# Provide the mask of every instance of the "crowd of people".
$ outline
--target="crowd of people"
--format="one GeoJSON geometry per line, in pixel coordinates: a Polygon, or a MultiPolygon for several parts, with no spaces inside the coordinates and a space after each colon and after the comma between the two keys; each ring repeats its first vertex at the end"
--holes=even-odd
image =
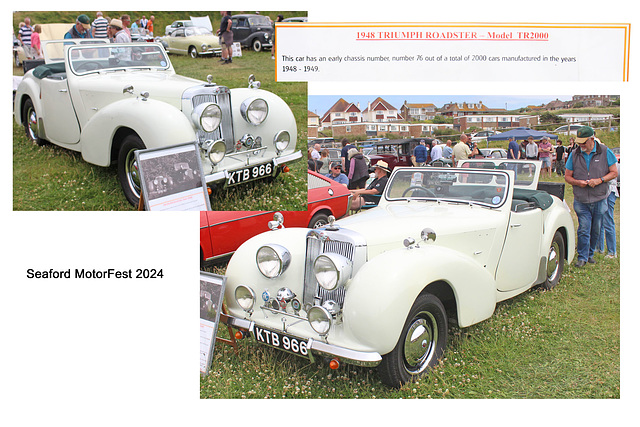
{"type": "Polygon", "coordinates": [[[372,166],[373,172],[369,174],[369,166],[362,152],[345,138],[341,142],[341,161],[330,161],[328,149],[324,149],[317,143],[308,149],[308,168],[330,179],[348,187],[352,194],[351,210],[358,210],[367,204],[376,204],[386,185],[388,177],[391,171],[388,164],[381,160],[372,166]]]}
{"type": "MultiPolygon", "coordinates": [[[[155,18],[152,14],[148,20],[145,15],[132,21],[130,15],[124,14],[117,18],[112,18],[104,16],[102,12],[98,10],[95,19],[91,20],[87,14],[81,14],[77,16],[75,24],[65,33],[64,39],[79,38],[86,39],[86,38],[109,39],[111,42],[120,43],[132,42],[131,33],[131,29],[140,29],[151,36],[153,36],[155,18]]],[[[26,17],[23,22],[19,23],[19,28],[17,36],[23,47],[27,59],[40,59],[43,57],[42,46],[40,41],[41,25],[37,24],[33,26],[30,18],[26,17]]]]}

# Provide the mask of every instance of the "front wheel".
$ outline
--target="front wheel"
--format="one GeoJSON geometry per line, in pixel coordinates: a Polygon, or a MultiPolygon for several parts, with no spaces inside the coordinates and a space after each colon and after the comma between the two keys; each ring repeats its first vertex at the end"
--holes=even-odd
{"type": "Polygon", "coordinates": [[[261,52],[262,50],[262,42],[258,39],[254,39],[252,42],[252,47],[255,52],[261,52]]]}
{"type": "Polygon", "coordinates": [[[118,177],[123,191],[126,198],[133,206],[137,206],[140,200],[141,188],[141,180],[138,167],[135,156],[135,151],[146,148],[140,137],[134,134],[125,137],[119,151],[118,158],[118,177]]]}
{"type": "Polygon", "coordinates": [[[198,57],[197,49],[195,47],[191,46],[188,51],[188,55],[192,58],[194,58],[194,59],[198,57]]]}
{"type": "Polygon", "coordinates": [[[563,273],[564,265],[564,261],[565,243],[562,234],[558,231],[556,231],[549,250],[547,261],[547,277],[542,287],[547,290],[553,289],[560,280],[563,273]]]}
{"type": "Polygon", "coordinates": [[[394,349],[383,357],[378,369],[382,382],[392,387],[398,388],[405,384],[418,378],[426,373],[428,369],[434,367],[442,356],[446,346],[448,330],[448,323],[445,309],[440,300],[434,295],[426,293],[420,295],[413,304],[406,321],[399,339],[394,349]]]}

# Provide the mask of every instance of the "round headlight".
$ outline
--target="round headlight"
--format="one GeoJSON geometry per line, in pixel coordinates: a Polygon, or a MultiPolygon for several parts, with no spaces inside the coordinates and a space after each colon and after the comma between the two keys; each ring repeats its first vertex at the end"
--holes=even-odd
{"type": "Polygon", "coordinates": [[[201,126],[204,131],[209,133],[215,131],[219,126],[221,122],[222,112],[219,106],[215,104],[211,104],[206,107],[202,113],[200,118],[200,122],[201,126]]]}
{"type": "Polygon", "coordinates": [[[327,290],[332,290],[345,284],[350,277],[352,272],[352,264],[350,260],[338,254],[324,254],[317,257],[314,263],[313,268],[314,274],[320,286],[327,290]]]}
{"type": "Polygon", "coordinates": [[[278,152],[281,152],[285,150],[288,146],[291,140],[290,135],[288,131],[281,131],[276,134],[276,135],[274,139],[274,144],[278,152]]]}
{"type": "Polygon", "coordinates": [[[240,109],[242,117],[249,123],[255,126],[259,125],[266,119],[268,112],[268,106],[266,101],[260,98],[252,98],[244,101],[241,105],[240,109]]]}
{"type": "Polygon", "coordinates": [[[268,278],[274,278],[280,276],[289,266],[291,259],[291,255],[287,249],[279,245],[269,245],[261,247],[257,252],[256,257],[257,265],[261,273],[268,278]]]}
{"type": "Polygon", "coordinates": [[[221,162],[225,156],[226,152],[226,146],[223,140],[216,141],[207,141],[207,145],[206,154],[209,159],[213,165],[215,165],[221,162]]]}
{"type": "Polygon", "coordinates": [[[247,312],[252,311],[255,301],[255,295],[254,291],[250,288],[244,285],[239,285],[235,290],[235,297],[236,301],[241,308],[247,312]]]}
{"type": "Polygon", "coordinates": [[[310,308],[307,315],[307,318],[310,325],[319,335],[323,336],[327,335],[330,329],[332,322],[332,317],[328,310],[323,307],[319,306],[315,306],[310,308]]]}

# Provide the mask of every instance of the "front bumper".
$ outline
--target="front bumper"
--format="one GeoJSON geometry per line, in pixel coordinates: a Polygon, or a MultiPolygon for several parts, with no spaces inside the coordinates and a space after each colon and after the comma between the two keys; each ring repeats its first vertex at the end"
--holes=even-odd
{"type": "Polygon", "coordinates": [[[207,175],[205,178],[207,184],[222,183],[225,185],[233,185],[264,178],[276,176],[279,166],[291,162],[298,160],[303,157],[301,151],[298,151],[290,154],[274,158],[270,161],[262,164],[254,165],[246,165],[242,159],[237,159],[240,167],[232,168],[227,168],[221,171],[207,175]],[[260,173],[260,165],[272,165],[271,171],[268,173],[260,173]],[[245,180],[240,171],[249,171],[249,177],[245,180]],[[254,174],[252,172],[252,168],[258,168],[258,173],[254,174]],[[242,179],[237,183],[236,177],[236,176],[242,179]]]}
{"type": "MultiPolygon", "coordinates": [[[[323,357],[338,357],[342,362],[354,365],[368,367],[375,367],[381,362],[382,358],[380,354],[376,352],[366,352],[353,350],[346,348],[326,343],[309,337],[306,341],[306,346],[309,351],[308,358],[314,363],[314,354],[323,357]]],[[[248,331],[254,336],[254,328],[257,324],[253,321],[242,319],[229,315],[221,314],[220,321],[231,327],[248,331]]],[[[301,339],[299,336],[295,338],[301,339]]]]}

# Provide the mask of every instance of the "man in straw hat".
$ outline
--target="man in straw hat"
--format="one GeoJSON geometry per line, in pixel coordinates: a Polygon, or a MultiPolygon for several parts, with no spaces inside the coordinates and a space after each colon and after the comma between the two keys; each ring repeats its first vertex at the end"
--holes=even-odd
{"type": "Polygon", "coordinates": [[[351,190],[353,197],[351,205],[351,210],[358,210],[367,203],[377,204],[379,200],[379,196],[381,196],[388,181],[388,175],[391,171],[387,163],[381,160],[379,160],[374,166],[375,179],[364,189],[359,189],[351,190]]]}
{"type": "Polygon", "coordinates": [[[577,245],[578,259],[575,264],[578,267],[583,267],[587,262],[595,264],[594,253],[599,235],[601,230],[603,217],[607,210],[607,198],[610,192],[608,181],[617,178],[617,160],[613,152],[603,144],[596,141],[594,129],[588,126],[584,126],[577,130],[576,141],[578,148],[572,151],[567,160],[565,178],[566,182],[573,186],[574,201],[573,206],[578,218],[577,245]]]}

